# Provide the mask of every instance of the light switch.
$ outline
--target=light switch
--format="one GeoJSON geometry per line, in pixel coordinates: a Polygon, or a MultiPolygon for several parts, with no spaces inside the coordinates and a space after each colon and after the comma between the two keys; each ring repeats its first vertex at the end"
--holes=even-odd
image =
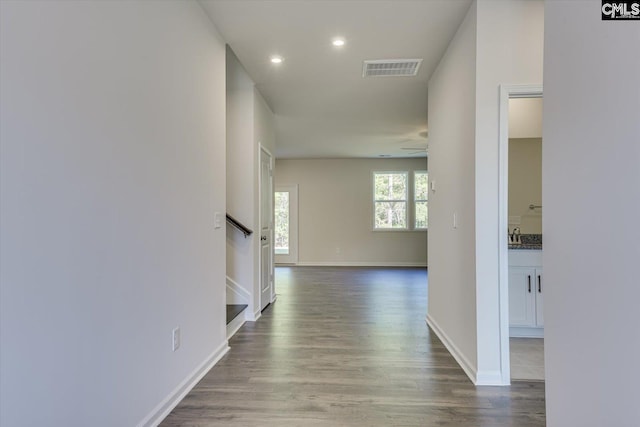
{"type": "Polygon", "coordinates": [[[215,212],[214,217],[214,228],[217,229],[221,228],[222,226],[222,213],[218,212],[215,212]]]}
{"type": "Polygon", "coordinates": [[[430,182],[430,188],[432,192],[435,192],[436,188],[435,181],[433,180],[431,181],[430,182]]]}
{"type": "Polygon", "coordinates": [[[458,217],[456,212],[454,212],[453,215],[453,228],[456,229],[458,228],[458,217]]]}

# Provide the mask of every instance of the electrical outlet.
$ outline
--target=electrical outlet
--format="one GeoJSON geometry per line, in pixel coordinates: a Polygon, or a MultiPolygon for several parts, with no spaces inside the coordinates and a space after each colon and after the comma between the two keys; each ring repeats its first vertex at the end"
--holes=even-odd
{"type": "Polygon", "coordinates": [[[179,349],[181,340],[180,337],[180,328],[178,327],[172,330],[172,348],[174,352],[179,349]]]}

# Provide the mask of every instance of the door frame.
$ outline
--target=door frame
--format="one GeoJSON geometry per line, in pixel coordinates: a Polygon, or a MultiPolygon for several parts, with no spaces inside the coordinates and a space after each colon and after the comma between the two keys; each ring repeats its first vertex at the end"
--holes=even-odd
{"type": "Polygon", "coordinates": [[[499,186],[498,232],[499,250],[499,276],[500,352],[502,384],[507,385],[511,383],[510,369],[509,316],[508,271],[508,180],[509,98],[543,98],[543,88],[542,84],[528,85],[502,84],[499,88],[499,186]]]}
{"type": "MultiPolygon", "coordinates": [[[[297,264],[298,260],[298,187],[297,183],[292,185],[276,185],[275,187],[274,194],[278,192],[289,192],[289,198],[289,255],[275,254],[275,244],[274,247],[274,264],[297,264]]],[[[275,221],[274,223],[274,237],[275,235],[275,221]]]]}
{"type": "Polygon", "coordinates": [[[262,240],[258,240],[258,291],[259,311],[263,310],[267,305],[275,301],[276,297],[274,279],[274,271],[273,218],[274,195],[273,174],[274,159],[272,154],[262,143],[258,142],[258,228],[258,232],[262,238],[263,203],[262,196],[263,183],[261,165],[263,152],[269,156],[269,183],[271,190],[270,194],[271,200],[271,210],[269,219],[270,225],[270,235],[266,237],[270,243],[271,247],[268,263],[269,273],[269,301],[265,303],[263,300],[263,279],[262,272],[264,260],[262,254],[262,240]]]}

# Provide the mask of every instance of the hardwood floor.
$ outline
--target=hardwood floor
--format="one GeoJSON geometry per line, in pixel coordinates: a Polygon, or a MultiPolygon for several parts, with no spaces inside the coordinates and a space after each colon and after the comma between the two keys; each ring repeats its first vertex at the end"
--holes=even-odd
{"type": "Polygon", "coordinates": [[[426,324],[427,273],[425,269],[324,268],[306,267],[281,267],[276,270],[277,301],[265,310],[258,322],[247,322],[230,342],[231,350],[182,401],[161,425],[166,426],[494,426],[540,427],[545,425],[544,400],[544,384],[520,382],[510,387],[475,387],[426,324]]]}
{"type": "Polygon", "coordinates": [[[544,339],[540,338],[515,338],[511,337],[510,342],[511,379],[513,381],[529,380],[536,381],[544,381],[544,339]]]}

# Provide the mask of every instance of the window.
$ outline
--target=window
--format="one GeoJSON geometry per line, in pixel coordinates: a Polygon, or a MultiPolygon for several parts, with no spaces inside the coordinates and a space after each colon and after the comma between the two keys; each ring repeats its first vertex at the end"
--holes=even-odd
{"type": "Polygon", "coordinates": [[[416,171],[414,174],[414,205],[415,209],[414,218],[414,229],[427,229],[428,221],[428,173],[425,171],[416,171]]]}
{"type": "Polygon", "coordinates": [[[408,191],[408,172],[374,172],[374,229],[408,229],[407,213],[408,191]]]}
{"type": "Polygon", "coordinates": [[[289,192],[282,192],[276,191],[275,196],[275,254],[289,255],[289,250],[289,192]]]}

